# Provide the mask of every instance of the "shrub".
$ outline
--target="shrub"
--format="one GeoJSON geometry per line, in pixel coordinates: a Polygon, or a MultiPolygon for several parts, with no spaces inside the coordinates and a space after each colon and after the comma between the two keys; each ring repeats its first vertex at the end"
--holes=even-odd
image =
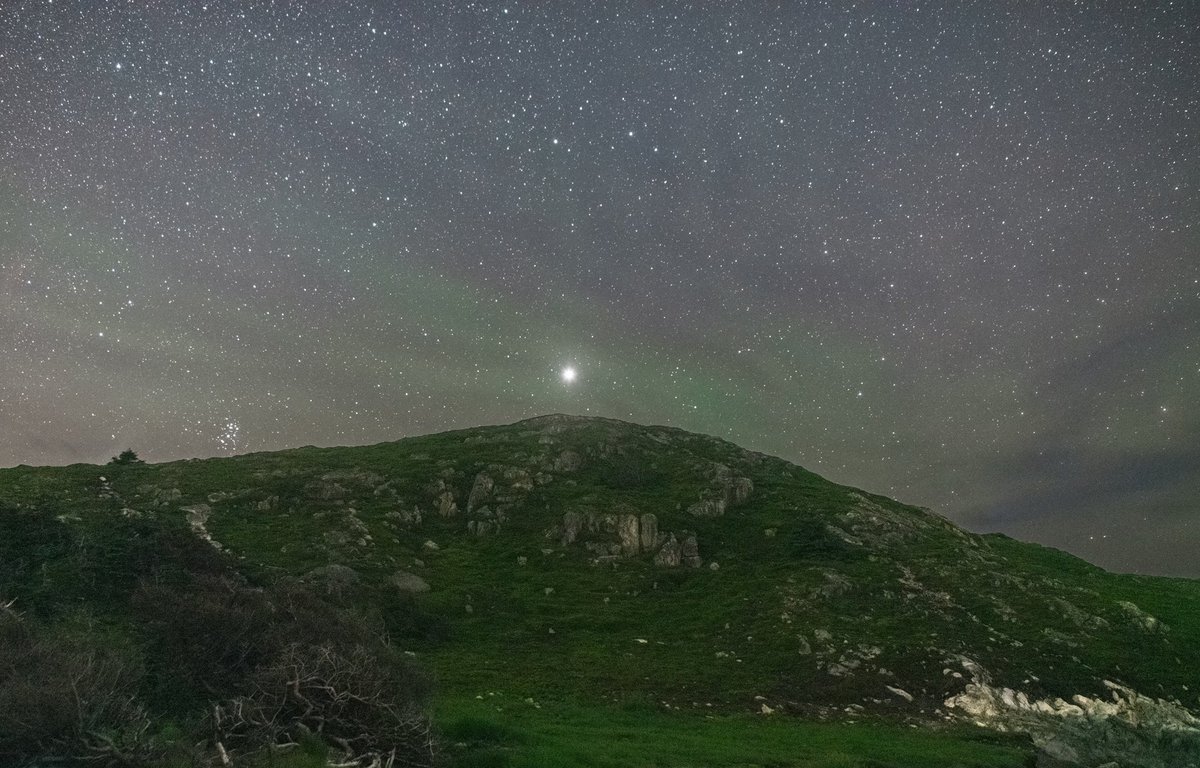
{"type": "Polygon", "coordinates": [[[208,706],[213,748],[237,756],[284,744],[298,744],[317,739],[348,754],[394,755],[398,765],[426,766],[432,761],[430,727],[423,711],[429,692],[429,680],[382,640],[382,630],[355,613],[329,603],[303,585],[288,581],[258,589],[232,577],[201,577],[182,589],[144,583],[134,601],[144,618],[156,659],[166,662],[156,674],[160,686],[155,697],[169,707],[168,697],[192,710],[201,702],[219,701],[208,706]]]}
{"type": "Polygon", "coordinates": [[[25,765],[48,758],[67,764],[117,764],[132,766],[147,763],[155,754],[149,737],[150,721],[137,695],[143,672],[137,653],[126,644],[103,638],[89,628],[77,628],[65,623],[48,629],[34,625],[13,612],[10,602],[0,614],[0,762],[6,765],[25,765]]]}
{"type": "Polygon", "coordinates": [[[109,465],[139,465],[144,463],[132,449],[126,449],[116,456],[110,459],[109,465]]]}

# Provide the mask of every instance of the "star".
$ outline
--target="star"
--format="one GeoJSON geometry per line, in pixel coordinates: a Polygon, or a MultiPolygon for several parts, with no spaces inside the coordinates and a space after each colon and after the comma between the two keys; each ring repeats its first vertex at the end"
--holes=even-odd
{"type": "Polygon", "coordinates": [[[569,366],[564,368],[563,368],[560,375],[562,380],[566,384],[572,384],[577,378],[577,372],[575,368],[569,366]]]}

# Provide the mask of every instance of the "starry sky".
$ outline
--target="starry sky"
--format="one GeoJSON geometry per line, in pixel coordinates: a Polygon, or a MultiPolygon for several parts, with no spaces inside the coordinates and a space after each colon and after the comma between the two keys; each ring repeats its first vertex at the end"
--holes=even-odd
{"type": "Polygon", "coordinates": [[[1198,2],[719,2],[331,2],[11,0],[0,4],[0,465],[101,462],[127,446],[153,461],[320,444],[361,444],[560,411],[680,426],[788,458],[830,478],[932,508],[974,531],[998,531],[1059,547],[1116,570],[1200,577],[1200,24],[1198,2]]]}

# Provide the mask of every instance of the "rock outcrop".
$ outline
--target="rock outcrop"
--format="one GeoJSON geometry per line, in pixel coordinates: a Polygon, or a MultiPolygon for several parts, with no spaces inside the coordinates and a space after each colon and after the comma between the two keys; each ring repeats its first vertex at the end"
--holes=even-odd
{"type": "Polygon", "coordinates": [[[962,666],[972,677],[963,692],[944,701],[952,716],[963,717],[985,728],[1028,733],[1044,755],[1063,766],[1091,766],[1115,760],[1122,768],[1171,768],[1200,765],[1200,719],[1178,703],[1144,695],[1126,686],[1108,680],[1102,681],[1109,694],[1108,699],[1077,694],[1068,702],[1061,698],[1036,699],[1021,691],[991,684],[990,677],[980,665],[969,659],[961,658],[962,666]]]}
{"type": "Polygon", "coordinates": [[[694,533],[685,530],[677,534],[660,531],[657,516],[651,513],[637,514],[631,511],[605,514],[575,511],[564,512],[560,526],[547,534],[556,537],[563,547],[582,542],[585,548],[599,558],[628,558],[643,554],[653,554],[655,564],[665,567],[684,565],[695,567],[702,565],[697,538],[694,533]]]}
{"type": "Polygon", "coordinates": [[[491,500],[495,484],[494,480],[485,472],[479,472],[475,479],[467,501],[467,510],[468,515],[481,505],[491,500]]]}
{"type": "Polygon", "coordinates": [[[212,514],[212,508],[207,504],[198,504],[181,507],[180,510],[185,513],[188,524],[194,534],[219,550],[223,549],[222,545],[214,539],[207,529],[207,523],[212,514]]]}
{"type": "Polygon", "coordinates": [[[698,517],[718,517],[724,515],[727,510],[745,503],[753,492],[753,481],[748,477],[735,475],[729,466],[715,462],[710,469],[710,487],[702,494],[702,498],[688,507],[688,513],[698,517]]]}
{"type": "Polygon", "coordinates": [[[667,535],[666,539],[657,553],[654,558],[655,565],[662,567],[678,567],[681,563],[681,546],[674,533],[667,535]]]}
{"type": "Polygon", "coordinates": [[[453,494],[451,490],[445,490],[438,495],[436,501],[436,507],[439,515],[443,517],[455,517],[458,513],[458,507],[453,494]]]}
{"type": "Polygon", "coordinates": [[[1155,617],[1145,612],[1132,602],[1124,601],[1118,601],[1117,605],[1128,619],[1148,634],[1164,634],[1169,631],[1169,627],[1155,617]]]}
{"type": "Polygon", "coordinates": [[[653,551],[657,546],[659,542],[659,533],[657,517],[653,514],[649,513],[643,513],[639,519],[639,544],[641,551],[646,552],[653,551]]]}

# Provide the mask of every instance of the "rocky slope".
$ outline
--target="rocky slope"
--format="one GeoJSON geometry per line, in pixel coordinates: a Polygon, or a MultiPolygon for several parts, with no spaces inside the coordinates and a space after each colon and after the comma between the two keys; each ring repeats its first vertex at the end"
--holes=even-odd
{"type": "Polygon", "coordinates": [[[300,450],[147,466],[0,469],[0,503],[10,510],[52,509],[64,527],[93,515],[184,519],[196,534],[261,573],[299,576],[349,604],[367,603],[380,587],[396,591],[442,622],[440,632],[388,631],[436,672],[444,696],[475,697],[501,688],[530,697],[565,696],[607,701],[645,700],[670,710],[733,711],[813,718],[884,718],[930,726],[959,720],[1030,735],[1047,765],[1200,766],[1200,583],[1113,575],[1058,551],[964,531],[934,513],[827,481],[795,465],[711,437],[608,420],[557,415],[367,447],[300,450]]]}

